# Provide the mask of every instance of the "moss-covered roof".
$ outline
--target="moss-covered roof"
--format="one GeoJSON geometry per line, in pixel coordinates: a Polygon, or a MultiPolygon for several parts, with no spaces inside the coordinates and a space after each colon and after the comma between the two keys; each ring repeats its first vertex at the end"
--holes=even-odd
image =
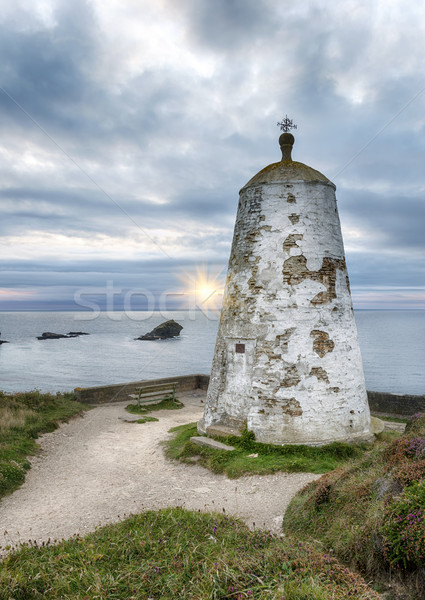
{"type": "Polygon", "coordinates": [[[318,171],[302,163],[294,161],[283,161],[268,165],[253,177],[242,189],[256,185],[273,183],[300,182],[319,182],[336,187],[328,178],[318,171]]]}

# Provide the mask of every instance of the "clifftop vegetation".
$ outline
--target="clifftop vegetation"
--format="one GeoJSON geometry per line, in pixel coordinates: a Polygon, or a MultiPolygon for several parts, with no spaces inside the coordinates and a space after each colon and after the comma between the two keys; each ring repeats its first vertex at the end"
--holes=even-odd
{"type": "Polygon", "coordinates": [[[382,584],[388,598],[401,599],[423,599],[425,584],[425,415],[415,415],[407,426],[405,434],[400,437],[382,433],[380,442],[358,459],[325,475],[317,481],[310,484],[293,500],[285,516],[284,531],[299,538],[319,541],[342,562],[359,571],[366,577],[382,584]]]}
{"type": "Polygon", "coordinates": [[[26,472],[31,466],[26,456],[37,453],[39,449],[35,441],[39,434],[53,431],[58,425],[60,421],[65,421],[89,408],[88,406],[75,401],[74,393],[43,394],[36,390],[28,392],[9,394],[0,391],[0,498],[12,492],[24,482],[26,472]]]}

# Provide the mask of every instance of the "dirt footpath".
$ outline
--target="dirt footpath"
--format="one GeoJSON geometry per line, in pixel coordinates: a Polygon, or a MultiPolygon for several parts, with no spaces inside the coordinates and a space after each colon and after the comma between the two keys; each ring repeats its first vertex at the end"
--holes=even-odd
{"type": "Polygon", "coordinates": [[[266,476],[250,476],[232,480],[222,475],[216,475],[199,466],[191,466],[168,461],[164,457],[160,442],[169,436],[168,431],[171,427],[196,421],[202,416],[205,393],[198,390],[178,397],[186,405],[181,410],[150,413],[160,421],[141,424],[124,422],[121,418],[129,415],[125,410],[126,402],[99,406],[39,439],[41,453],[31,459],[32,467],[23,486],[0,502],[0,557],[6,545],[17,546],[19,542],[57,540],[92,531],[98,526],[118,521],[128,515],[151,509],[176,506],[205,511],[222,511],[242,518],[248,525],[280,532],[283,514],[293,495],[307,483],[319,477],[312,474],[277,474],[266,476]]]}

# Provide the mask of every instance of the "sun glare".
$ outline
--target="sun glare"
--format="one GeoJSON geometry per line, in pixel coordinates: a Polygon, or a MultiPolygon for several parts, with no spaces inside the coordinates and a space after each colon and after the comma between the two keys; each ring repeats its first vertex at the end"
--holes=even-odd
{"type": "Polygon", "coordinates": [[[180,277],[184,285],[184,294],[188,297],[189,303],[199,309],[209,309],[218,310],[221,306],[222,297],[224,289],[224,278],[221,270],[212,271],[207,266],[197,267],[195,273],[184,272],[180,277]]]}

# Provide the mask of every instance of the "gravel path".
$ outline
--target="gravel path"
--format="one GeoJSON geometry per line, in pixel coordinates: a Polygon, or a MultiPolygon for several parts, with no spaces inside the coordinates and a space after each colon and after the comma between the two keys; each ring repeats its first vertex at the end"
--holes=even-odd
{"type": "Polygon", "coordinates": [[[164,458],[160,442],[169,436],[168,431],[171,427],[196,421],[202,416],[205,394],[199,390],[178,396],[185,405],[182,410],[150,413],[160,421],[141,424],[124,422],[126,402],[99,406],[39,439],[41,453],[31,459],[32,467],[23,486],[0,502],[0,557],[6,545],[17,546],[21,542],[36,540],[40,543],[49,539],[58,540],[92,531],[98,526],[119,521],[123,517],[149,509],[177,506],[206,511],[221,511],[243,518],[248,525],[279,532],[284,512],[293,495],[307,483],[319,477],[312,474],[277,474],[266,476],[248,476],[233,481],[222,475],[216,475],[199,466],[191,466],[169,461],[164,458]]]}

